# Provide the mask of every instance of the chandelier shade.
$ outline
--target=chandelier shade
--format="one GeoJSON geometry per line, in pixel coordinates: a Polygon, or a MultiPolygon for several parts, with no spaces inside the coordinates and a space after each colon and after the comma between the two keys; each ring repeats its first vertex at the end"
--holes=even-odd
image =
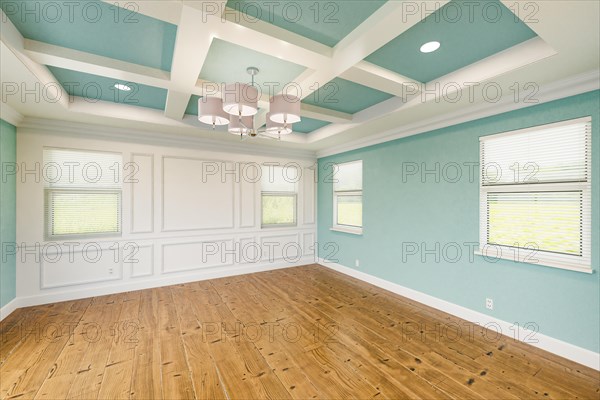
{"type": "Polygon", "coordinates": [[[199,121],[206,124],[215,125],[227,125],[229,122],[230,116],[224,112],[223,107],[223,103],[220,98],[212,97],[205,97],[198,99],[198,117],[199,121]]]}
{"type": "Polygon", "coordinates": [[[232,116],[228,129],[230,133],[237,135],[246,135],[249,131],[253,129],[253,120],[252,116],[246,116],[241,118],[234,116],[232,116]]]}
{"type": "Polygon", "coordinates": [[[215,97],[206,97],[198,100],[198,118],[201,122],[212,125],[214,130],[215,125],[228,125],[228,132],[240,136],[242,140],[257,137],[280,140],[282,135],[292,134],[292,123],[300,122],[301,98],[284,94],[273,96],[270,100],[270,109],[266,116],[265,127],[255,128],[254,116],[258,113],[258,102],[260,93],[255,84],[255,76],[259,73],[259,69],[255,67],[249,67],[245,70],[252,77],[250,85],[238,82],[225,85],[221,91],[221,98],[215,97]]]}
{"type": "Polygon", "coordinates": [[[276,123],[287,125],[301,121],[300,115],[301,103],[298,97],[286,95],[276,95],[271,98],[270,109],[270,120],[276,123]]]}
{"type": "Polygon", "coordinates": [[[222,108],[226,113],[238,116],[251,116],[256,114],[258,110],[257,104],[258,102],[258,91],[256,87],[238,82],[233,84],[226,85],[223,92],[223,103],[222,108]]]}
{"type": "Polygon", "coordinates": [[[277,135],[283,135],[292,133],[292,128],[291,124],[286,125],[279,123],[275,122],[270,118],[272,113],[267,113],[266,118],[266,132],[270,134],[277,135]]]}

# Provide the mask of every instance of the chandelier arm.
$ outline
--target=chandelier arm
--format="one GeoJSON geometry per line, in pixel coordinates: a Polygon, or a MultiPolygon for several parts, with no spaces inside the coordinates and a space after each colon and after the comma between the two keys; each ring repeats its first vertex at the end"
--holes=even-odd
{"type": "Polygon", "coordinates": [[[280,141],[281,140],[280,136],[278,137],[272,136],[268,134],[263,132],[259,133],[257,131],[257,135],[256,136],[261,138],[262,139],[267,139],[280,141]]]}

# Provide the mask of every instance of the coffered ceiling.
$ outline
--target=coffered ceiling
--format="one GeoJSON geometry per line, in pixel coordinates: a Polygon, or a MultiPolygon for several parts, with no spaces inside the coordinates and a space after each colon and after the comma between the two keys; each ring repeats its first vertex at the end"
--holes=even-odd
{"type": "Polygon", "coordinates": [[[48,120],[69,121],[158,133],[178,138],[232,142],[239,139],[223,130],[213,130],[197,121],[198,98],[212,94],[224,83],[250,81],[245,68],[255,66],[262,72],[255,78],[261,92],[260,110],[254,121],[257,128],[264,124],[269,95],[293,88],[302,98],[302,121],[294,125],[294,132],[278,141],[256,139],[246,145],[286,148],[324,154],[500,112],[567,95],[598,88],[599,48],[599,3],[594,1],[401,1],[397,0],[307,1],[264,1],[250,0],[204,1],[170,0],[48,2],[31,0],[2,1],[2,113],[19,116],[25,125],[48,120]],[[420,52],[421,45],[431,41],[440,41],[440,49],[431,53],[420,52]],[[133,87],[129,93],[114,89],[116,82],[133,87]]]}

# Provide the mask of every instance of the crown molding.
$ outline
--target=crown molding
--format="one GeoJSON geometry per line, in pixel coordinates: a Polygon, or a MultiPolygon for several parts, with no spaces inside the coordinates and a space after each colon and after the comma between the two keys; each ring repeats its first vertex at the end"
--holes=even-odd
{"type": "Polygon", "coordinates": [[[22,122],[24,120],[24,116],[6,103],[0,103],[0,119],[1,119],[15,126],[19,126],[22,122]]]}
{"type": "Polygon", "coordinates": [[[3,119],[21,129],[26,129],[64,136],[85,137],[97,139],[171,146],[176,147],[192,147],[206,150],[265,156],[289,157],[303,159],[315,159],[358,149],[471,121],[572,96],[599,89],[600,85],[600,70],[595,70],[542,86],[537,94],[538,102],[534,104],[515,101],[509,93],[497,103],[483,103],[405,126],[400,129],[396,128],[343,144],[315,151],[311,150],[261,146],[247,142],[243,144],[182,135],[159,131],[150,131],[112,127],[94,124],[29,117],[25,117],[6,104],[1,104],[1,114],[3,119]]]}
{"type": "Polygon", "coordinates": [[[189,136],[176,135],[166,132],[158,132],[115,127],[77,122],[38,118],[25,117],[19,125],[18,130],[72,137],[85,138],[132,143],[139,143],[153,145],[177,147],[196,148],[204,150],[251,155],[285,157],[316,160],[316,152],[309,150],[290,149],[277,147],[266,147],[246,142],[242,144],[189,136]]]}
{"type": "Polygon", "coordinates": [[[600,89],[600,70],[597,69],[562,80],[541,86],[536,96],[539,100],[536,104],[520,102],[515,102],[512,95],[506,95],[496,103],[484,103],[454,112],[417,122],[406,126],[400,129],[396,128],[372,135],[366,138],[352,141],[342,145],[334,146],[317,151],[317,157],[321,158],[350,151],[431,131],[519,109],[529,107],[564,98],[600,89]]]}

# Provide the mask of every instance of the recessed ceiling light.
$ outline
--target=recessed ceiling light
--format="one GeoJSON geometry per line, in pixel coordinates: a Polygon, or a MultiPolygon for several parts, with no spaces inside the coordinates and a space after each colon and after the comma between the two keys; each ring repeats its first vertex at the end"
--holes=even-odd
{"type": "Polygon", "coordinates": [[[123,91],[131,91],[131,87],[123,84],[116,83],[114,86],[116,89],[123,91]]]}
{"type": "Polygon", "coordinates": [[[420,47],[420,51],[424,53],[428,53],[436,51],[440,46],[440,42],[436,41],[432,41],[424,44],[420,47]]]}

